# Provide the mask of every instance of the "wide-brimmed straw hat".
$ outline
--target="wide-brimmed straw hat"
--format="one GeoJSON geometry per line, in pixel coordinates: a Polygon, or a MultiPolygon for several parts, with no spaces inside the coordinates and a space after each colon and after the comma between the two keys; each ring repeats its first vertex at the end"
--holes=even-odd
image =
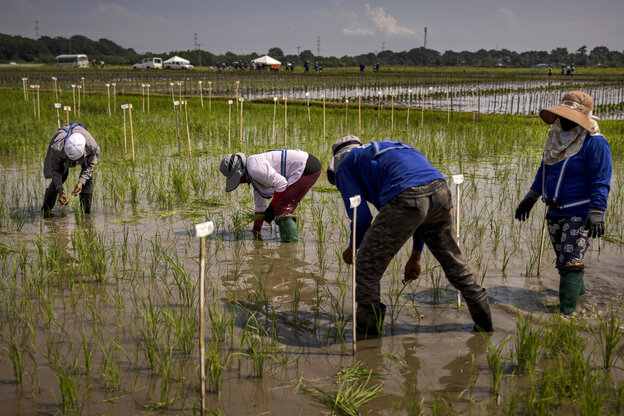
{"type": "Polygon", "coordinates": [[[548,124],[552,124],[556,121],[558,117],[562,117],[574,122],[581,126],[586,130],[591,131],[590,115],[594,107],[594,103],[592,97],[586,93],[579,91],[570,91],[564,95],[560,104],[553,107],[542,109],[539,114],[542,120],[548,124]]]}
{"type": "Polygon", "coordinates": [[[244,173],[245,173],[246,165],[246,155],[241,152],[234,154],[229,154],[225,155],[220,164],[220,172],[227,177],[225,191],[230,192],[237,188],[244,173]]]}
{"type": "Polygon", "coordinates": [[[335,173],[339,163],[346,154],[355,147],[362,145],[358,136],[349,135],[341,138],[336,141],[332,146],[332,154],[333,156],[328,167],[327,172],[328,181],[333,185],[335,185],[335,173]]]}

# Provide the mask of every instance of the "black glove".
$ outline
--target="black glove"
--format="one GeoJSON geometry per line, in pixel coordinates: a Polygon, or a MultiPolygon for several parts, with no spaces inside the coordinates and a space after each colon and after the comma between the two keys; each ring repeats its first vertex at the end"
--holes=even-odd
{"type": "Polygon", "coordinates": [[[525,197],[520,203],[517,208],[515,214],[515,219],[522,221],[525,221],[528,217],[531,210],[538,199],[539,195],[536,191],[530,190],[525,197]]]}
{"type": "Polygon", "coordinates": [[[590,211],[587,217],[585,227],[588,231],[588,237],[593,238],[597,238],[601,237],[604,233],[604,229],[603,212],[596,210],[590,210],[590,211]]]}
{"type": "Polygon", "coordinates": [[[271,205],[269,205],[267,209],[264,212],[264,221],[268,222],[266,223],[271,223],[275,218],[275,210],[273,206],[271,205]]]}

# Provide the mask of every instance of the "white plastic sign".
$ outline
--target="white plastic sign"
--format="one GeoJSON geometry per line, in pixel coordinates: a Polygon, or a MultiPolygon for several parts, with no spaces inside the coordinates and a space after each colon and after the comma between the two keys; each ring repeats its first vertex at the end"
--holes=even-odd
{"type": "Polygon", "coordinates": [[[62,105],[60,104],[62,103],[54,103],[54,108],[59,109],[60,109],[62,105]]]}
{"type": "Polygon", "coordinates": [[[350,208],[355,208],[361,204],[361,197],[360,195],[356,195],[354,196],[349,198],[350,202],[350,208]]]}
{"type": "Polygon", "coordinates": [[[180,102],[178,101],[174,101],[174,106],[176,106],[180,105],[180,102]]]}
{"type": "Polygon", "coordinates": [[[452,178],[454,183],[456,184],[460,184],[464,182],[464,176],[463,174],[459,174],[457,175],[453,175],[452,178]]]}
{"type": "Polygon", "coordinates": [[[121,107],[121,109],[128,109],[128,106],[130,105],[126,104],[122,104],[121,107]]]}
{"type": "Polygon", "coordinates": [[[212,221],[207,222],[195,225],[195,233],[196,237],[204,237],[209,235],[213,233],[214,229],[214,225],[212,221]]]}
{"type": "Polygon", "coordinates": [[[71,111],[71,106],[65,106],[63,107],[64,111],[71,111]]]}

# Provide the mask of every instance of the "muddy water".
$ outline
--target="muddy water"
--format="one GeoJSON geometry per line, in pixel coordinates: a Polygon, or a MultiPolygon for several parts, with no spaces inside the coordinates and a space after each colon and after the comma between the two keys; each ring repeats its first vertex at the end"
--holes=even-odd
{"type": "MultiPolygon", "coordinates": [[[[232,318],[232,324],[214,332],[208,317],[207,343],[222,335],[224,378],[220,394],[208,393],[207,407],[229,415],[286,414],[318,415],[327,409],[300,387],[336,390],[334,373],[359,361],[383,375],[382,396],[361,409],[374,414],[406,414],[411,399],[423,400],[429,412],[440,393],[452,399],[454,409],[478,415],[487,409],[496,410],[489,391],[486,345],[482,335],[472,333],[472,322],[464,304],[458,311],[454,294],[431,257],[425,254],[425,275],[396,296],[408,248],[403,248],[381,282],[384,302],[391,306],[385,321],[385,335],[378,340],[358,340],[356,356],[352,356],[349,269],[336,258],[347,244],[346,217],[339,195],[322,188],[328,185],[323,177],[298,209],[301,242],[281,245],[276,229],[264,226],[262,243],[253,241],[247,227],[237,232],[229,219],[235,212],[251,208],[239,202],[250,190],[242,187],[227,197],[227,206],[207,208],[200,215],[218,221],[216,234],[208,240],[208,303],[212,309],[232,318]],[[254,372],[249,347],[241,341],[244,327],[258,323],[270,329],[255,336],[272,346],[261,378],[254,372]]],[[[1,315],[4,346],[13,328],[27,340],[23,346],[25,375],[22,384],[16,384],[11,363],[4,351],[0,363],[0,402],[9,414],[57,413],[63,402],[53,358],[58,353],[76,386],[82,414],[198,413],[197,347],[189,355],[181,352],[173,335],[165,335],[172,326],[163,316],[183,310],[172,264],[162,258],[177,258],[193,283],[198,275],[198,245],[190,230],[199,217],[188,218],[183,206],[169,212],[146,204],[115,206],[102,194],[96,196],[94,218],[82,221],[71,209],[64,215],[42,220],[37,211],[40,199],[17,201],[8,186],[2,192],[5,211],[0,242],[12,247],[27,246],[29,260],[35,262],[37,238],[57,244],[63,270],[75,270],[73,285],[67,274],[36,296],[29,289],[16,253],[0,256],[3,274],[1,315]],[[93,276],[75,269],[80,260],[71,238],[89,228],[103,234],[110,256],[106,282],[95,282],[93,276]],[[161,314],[158,323],[160,348],[171,346],[170,390],[163,392],[162,365],[152,369],[144,353],[142,331],[146,326],[139,304],[149,297],[161,314]],[[84,333],[93,352],[93,362],[87,375],[81,339],[84,333]],[[34,341],[28,338],[28,316],[33,317],[34,341]],[[167,409],[156,409],[165,401],[173,400],[167,409]],[[113,385],[115,366],[116,362],[118,384],[113,385]],[[50,309],[56,317],[51,322],[47,316],[50,309]]],[[[498,343],[514,332],[516,314],[533,314],[536,320],[549,320],[557,303],[558,278],[553,265],[552,249],[546,244],[540,277],[526,277],[527,264],[535,252],[540,220],[536,212],[520,232],[510,218],[517,202],[514,190],[525,189],[529,180],[500,174],[500,165],[467,166],[462,205],[462,244],[473,269],[489,293],[496,330],[491,339],[498,343]],[[503,241],[495,249],[490,228],[493,220],[500,221],[503,241]],[[503,273],[501,244],[516,250],[503,273]],[[478,238],[480,227],[488,229],[484,238],[478,238]],[[517,234],[523,234],[516,245],[509,243],[517,234]]],[[[599,253],[595,243],[587,254],[586,292],[577,314],[595,325],[596,313],[613,309],[624,290],[623,250],[620,244],[603,242],[599,253]]],[[[23,181],[27,189],[43,191],[43,182],[34,172],[23,181]]],[[[221,190],[221,178],[213,177],[209,186],[221,190]]],[[[614,227],[621,227],[621,216],[614,216],[614,227]]],[[[456,170],[451,166],[441,166],[445,173],[456,170]]],[[[193,309],[198,300],[194,286],[193,309]]],[[[104,177],[100,189],[108,189],[104,177]]]]}

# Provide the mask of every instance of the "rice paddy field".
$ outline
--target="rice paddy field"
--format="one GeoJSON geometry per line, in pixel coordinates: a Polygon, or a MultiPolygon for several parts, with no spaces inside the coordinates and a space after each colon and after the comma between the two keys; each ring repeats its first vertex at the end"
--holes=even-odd
{"type": "MultiPolygon", "coordinates": [[[[445,69],[393,70],[361,75],[356,70],[326,70],[319,74],[132,72],[120,69],[72,71],[42,66],[30,69],[0,68],[0,405],[6,414],[202,414],[201,367],[205,368],[205,415],[359,415],[483,414],[578,415],[624,414],[624,175],[623,70],[579,70],[574,78],[548,78],[535,70],[445,69]],[[352,355],[351,268],[342,262],[341,253],[348,246],[349,224],[340,194],[322,176],[296,210],[299,243],[280,243],[277,227],[264,226],[262,242],[251,239],[252,190],[243,185],[228,194],[218,167],[222,155],[240,151],[252,154],[278,148],[299,148],[316,156],[327,166],[333,141],[350,133],[365,141],[397,139],[415,146],[447,177],[454,196],[460,244],[477,280],[488,290],[496,332],[490,335],[476,333],[464,302],[460,305],[437,262],[425,251],[421,278],[403,289],[401,272],[411,250],[410,242],[395,256],[382,281],[382,300],[388,307],[382,338],[357,341],[357,354],[352,355]],[[564,90],[581,89],[594,95],[601,131],[610,143],[614,168],[604,237],[593,241],[585,259],[587,292],[570,319],[557,313],[558,275],[549,241],[539,262],[544,207],[539,202],[526,223],[513,220],[515,208],[528,190],[540,161],[548,127],[535,115],[540,108],[557,104],[564,90]],[[50,219],[39,213],[48,181],[43,178],[43,162],[52,134],[67,121],[85,124],[102,150],[96,170],[93,216],[82,215],[76,197],[65,207],[56,206],[50,219]],[[199,242],[193,226],[211,220],[216,228],[206,241],[205,339],[199,340],[199,242]],[[452,175],[464,174],[462,185],[452,183],[452,175]],[[206,346],[205,362],[200,361],[200,342],[206,346]]],[[[80,170],[72,169],[65,188],[73,189],[80,170]]]]}

